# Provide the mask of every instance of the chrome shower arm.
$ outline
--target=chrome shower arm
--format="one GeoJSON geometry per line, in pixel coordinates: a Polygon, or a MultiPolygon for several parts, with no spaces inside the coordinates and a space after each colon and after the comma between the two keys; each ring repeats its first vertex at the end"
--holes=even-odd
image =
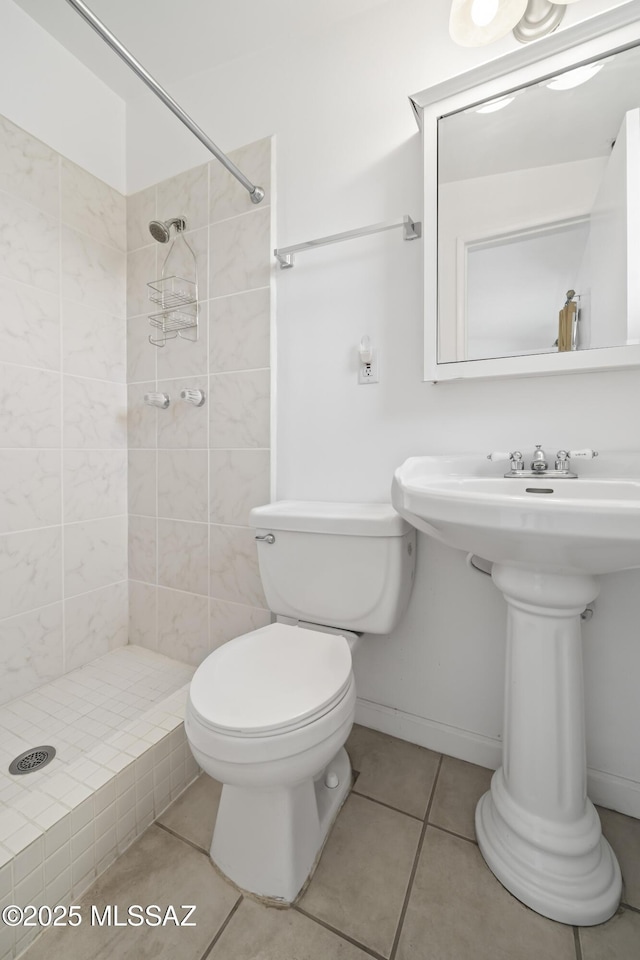
{"type": "Polygon", "coordinates": [[[87,6],[82,0],[66,0],[76,11],[100,36],[111,48],[201,142],[244,187],[249,192],[252,202],[258,204],[264,197],[264,189],[253,184],[242,172],[216,145],[180,106],[148,72],[128,50],[87,6]]]}

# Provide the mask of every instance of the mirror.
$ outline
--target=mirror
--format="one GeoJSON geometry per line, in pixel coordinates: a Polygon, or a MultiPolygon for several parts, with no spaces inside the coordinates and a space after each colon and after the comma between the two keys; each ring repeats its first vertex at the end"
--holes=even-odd
{"type": "MultiPolygon", "coordinates": [[[[563,372],[640,364],[640,43],[639,4],[633,3],[636,22],[621,24],[610,12],[536,44],[538,51],[522,50],[458,78],[459,91],[437,99],[427,91],[413,99],[423,113],[427,208],[430,197],[438,221],[431,244],[427,243],[427,312],[435,307],[435,324],[427,315],[426,379],[563,372]]],[[[445,93],[455,86],[455,80],[441,86],[445,93]]]]}

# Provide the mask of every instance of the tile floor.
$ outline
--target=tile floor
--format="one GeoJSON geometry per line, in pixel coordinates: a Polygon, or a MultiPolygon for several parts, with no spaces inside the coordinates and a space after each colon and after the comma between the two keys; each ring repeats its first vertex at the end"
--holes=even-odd
{"type": "Polygon", "coordinates": [[[214,871],[207,853],[220,787],[203,774],[80,900],[85,921],[80,927],[47,931],[24,955],[25,960],[246,960],[474,960],[638,960],[640,956],[640,822],[609,811],[601,811],[603,827],[620,860],[625,881],[624,905],[610,921],[597,927],[577,929],[542,918],[518,902],[489,874],[474,840],[473,813],[476,800],[489,784],[489,771],[356,726],[347,745],[358,779],[336,822],[313,879],[294,909],[270,909],[240,894],[214,871]],[[88,922],[92,905],[120,904],[123,909],[132,904],[196,904],[197,927],[95,927],[88,922]]]}

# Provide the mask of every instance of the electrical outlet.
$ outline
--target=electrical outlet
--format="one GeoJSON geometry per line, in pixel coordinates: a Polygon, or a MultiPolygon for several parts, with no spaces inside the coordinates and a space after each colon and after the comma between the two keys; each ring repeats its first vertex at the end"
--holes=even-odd
{"type": "Polygon", "coordinates": [[[379,383],[379,364],[378,351],[372,351],[372,356],[371,363],[369,364],[360,363],[358,371],[358,384],[362,384],[379,383]]]}

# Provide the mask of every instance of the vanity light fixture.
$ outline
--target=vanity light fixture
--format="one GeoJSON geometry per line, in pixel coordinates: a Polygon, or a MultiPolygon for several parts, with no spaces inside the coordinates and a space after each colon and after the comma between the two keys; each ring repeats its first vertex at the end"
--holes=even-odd
{"type": "Polygon", "coordinates": [[[495,0],[452,0],[449,29],[452,39],[460,45],[469,47],[482,46],[500,39],[511,31],[519,42],[525,43],[546,35],[556,29],[564,16],[565,6],[579,0],[495,0]]]}

